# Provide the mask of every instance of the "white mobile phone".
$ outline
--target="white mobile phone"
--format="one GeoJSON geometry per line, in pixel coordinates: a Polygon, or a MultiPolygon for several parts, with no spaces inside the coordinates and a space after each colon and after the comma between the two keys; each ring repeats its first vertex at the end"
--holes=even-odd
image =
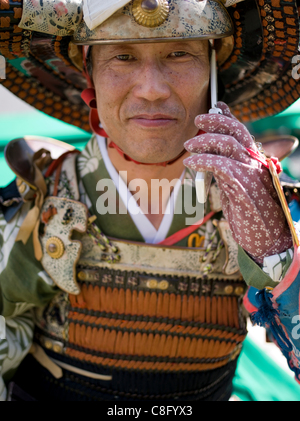
{"type": "MultiPolygon", "coordinates": [[[[212,40],[211,67],[211,109],[209,110],[209,114],[222,114],[222,110],[216,107],[217,103],[217,70],[216,53],[213,42],[212,40]]],[[[196,189],[197,199],[199,203],[204,203],[206,202],[212,179],[213,175],[211,172],[197,172],[195,180],[195,185],[196,189]]]]}

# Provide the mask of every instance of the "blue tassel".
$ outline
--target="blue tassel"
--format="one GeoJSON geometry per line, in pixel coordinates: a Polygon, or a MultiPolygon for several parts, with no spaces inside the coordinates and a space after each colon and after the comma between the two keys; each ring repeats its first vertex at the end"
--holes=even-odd
{"type": "Polygon", "coordinates": [[[292,344],[286,336],[281,326],[277,324],[275,316],[279,316],[279,311],[273,308],[273,304],[270,297],[271,293],[265,289],[256,293],[256,296],[255,296],[258,307],[258,311],[250,315],[251,320],[254,325],[265,327],[270,329],[275,340],[277,341],[278,345],[283,351],[290,352],[292,351],[292,344]]]}

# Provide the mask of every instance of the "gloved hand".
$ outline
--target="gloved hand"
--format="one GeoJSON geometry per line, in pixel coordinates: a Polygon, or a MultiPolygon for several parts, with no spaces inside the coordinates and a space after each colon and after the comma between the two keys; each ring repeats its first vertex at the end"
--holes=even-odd
{"type": "Polygon", "coordinates": [[[244,125],[237,120],[230,112],[229,108],[226,104],[219,102],[217,107],[222,109],[224,115],[216,114],[208,114],[200,115],[195,118],[195,125],[205,133],[189,140],[184,145],[187,151],[196,154],[184,160],[184,165],[196,171],[209,171],[213,173],[221,193],[221,198],[223,213],[230,225],[234,238],[238,244],[254,258],[257,263],[262,263],[264,257],[283,252],[292,246],[292,238],[277,194],[275,190],[269,170],[262,163],[251,157],[246,148],[259,152],[252,137],[244,125]]]}

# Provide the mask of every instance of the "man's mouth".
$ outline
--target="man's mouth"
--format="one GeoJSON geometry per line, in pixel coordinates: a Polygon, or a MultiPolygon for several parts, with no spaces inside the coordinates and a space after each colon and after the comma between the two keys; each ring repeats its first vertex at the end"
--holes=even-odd
{"type": "Polygon", "coordinates": [[[148,128],[163,127],[176,123],[177,119],[169,115],[161,114],[152,114],[154,115],[146,114],[138,114],[140,115],[135,115],[128,120],[130,120],[135,124],[136,124],[142,127],[148,128]]]}

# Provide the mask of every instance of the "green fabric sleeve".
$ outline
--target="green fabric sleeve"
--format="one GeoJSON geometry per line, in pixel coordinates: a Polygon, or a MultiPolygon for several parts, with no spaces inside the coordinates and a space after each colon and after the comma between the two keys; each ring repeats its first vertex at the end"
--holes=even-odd
{"type": "Polygon", "coordinates": [[[275,288],[279,283],[274,282],[271,277],[266,274],[260,267],[260,266],[253,261],[248,254],[244,251],[242,247],[238,246],[238,259],[240,270],[242,274],[244,279],[248,286],[252,286],[260,290],[268,287],[275,288]]]}
{"type": "Polygon", "coordinates": [[[0,314],[6,317],[14,315],[20,312],[21,308],[24,310],[29,307],[42,306],[46,305],[57,293],[58,289],[55,285],[51,285],[45,282],[44,270],[40,262],[35,259],[32,239],[32,235],[25,246],[21,241],[15,243],[12,249],[6,266],[0,275],[0,285],[2,298],[0,300],[1,307],[0,314]]]}

